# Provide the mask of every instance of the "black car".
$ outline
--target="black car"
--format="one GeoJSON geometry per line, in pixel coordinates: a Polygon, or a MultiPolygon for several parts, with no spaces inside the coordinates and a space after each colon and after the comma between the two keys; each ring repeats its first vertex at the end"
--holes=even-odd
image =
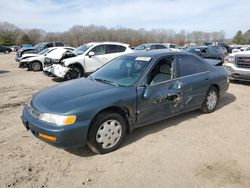
{"type": "Polygon", "coordinates": [[[58,41],[56,42],[43,42],[39,43],[33,47],[31,48],[23,48],[19,49],[17,53],[16,54],[16,61],[19,62],[21,57],[22,57],[23,54],[30,53],[38,53],[47,48],[54,47],[66,46],[65,45],[63,42],[58,41]]]}
{"type": "Polygon", "coordinates": [[[6,54],[8,54],[12,51],[11,48],[1,45],[0,46],[0,52],[2,52],[6,54]]]}

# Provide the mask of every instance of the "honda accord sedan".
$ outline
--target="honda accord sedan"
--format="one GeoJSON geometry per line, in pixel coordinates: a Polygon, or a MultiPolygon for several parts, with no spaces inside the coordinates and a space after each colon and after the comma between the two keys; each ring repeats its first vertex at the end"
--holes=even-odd
{"type": "Polygon", "coordinates": [[[227,79],[227,75],[223,67],[212,66],[203,59],[191,53],[158,51],[147,52],[138,52],[121,56],[111,61],[86,78],[82,78],[66,82],[43,90],[34,95],[31,101],[25,106],[21,117],[24,125],[36,137],[55,146],[64,148],[82,146],[87,144],[92,151],[102,154],[110,152],[118,148],[121,144],[126,134],[131,132],[135,129],[186,112],[198,109],[205,113],[212,113],[216,108],[219,98],[227,91],[229,83],[227,79]]]}

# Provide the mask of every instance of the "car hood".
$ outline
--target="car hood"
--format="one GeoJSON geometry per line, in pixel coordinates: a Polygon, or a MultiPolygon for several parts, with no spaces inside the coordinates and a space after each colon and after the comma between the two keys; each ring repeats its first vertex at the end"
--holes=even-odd
{"type": "Polygon", "coordinates": [[[239,56],[241,57],[244,56],[249,56],[250,55],[250,51],[239,51],[241,52],[237,52],[230,55],[233,56],[237,56],[235,57],[239,56]]]}
{"type": "Polygon", "coordinates": [[[98,100],[100,101],[106,97],[110,97],[110,96],[118,91],[120,87],[115,86],[91,80],[87,78],[83,78],[75,80],[68,81],[61,84],[50,87],[37,93],[32,99],[31,104],[37,111],[42,112],[55,113],[62,114],[69,113],[73,110],[79,108],[77,107],[85,105],[87,106],[94,102],[98,100]]]}
{"type": "Polygon", "coordinates": [[[84,59],[84,55],[79,55],[77,56],[64,59],[63,60],[65,66],[67,66],[71,64],[72,63],[78,62],[82,62],[84,59]]]}
{"type": "Polygon", "coordinates": [[[32,47],[30,48],[20,48],[19,51],[24,51],[35,50],[37,48],[32,47]]]}
{"type": "Polygon", "coordinates": [[[40,56],[38,54],[34,54],[30,53],[31,54],[24,54],[22,57],[22,59],[27,58],[40,56]]]}
{"type": "Polygon", "coordinates": [[[61,59],[67,50],[65,49],[57,49],[47,54],[47,57],[50,58],[58,60],[61,59]]]}

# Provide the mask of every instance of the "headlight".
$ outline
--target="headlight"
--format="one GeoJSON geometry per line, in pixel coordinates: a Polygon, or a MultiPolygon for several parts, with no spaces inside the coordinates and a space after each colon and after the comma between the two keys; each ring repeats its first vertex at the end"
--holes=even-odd
{"type": "Polygon", "coordinates": [[[42,113],[39,115],[39,119],[48,123],[50,123],[61,126],[64,125],[69,125],[74,123],[76,119],[76,116],[74,115],[64,116],[53,114],[46,113],[42,113]]]}
{"type": "Polygon", "coordinates": [[[229,56],[228,59],[229,62],[234,62],[235,60],[235,56],[229,56]]]}

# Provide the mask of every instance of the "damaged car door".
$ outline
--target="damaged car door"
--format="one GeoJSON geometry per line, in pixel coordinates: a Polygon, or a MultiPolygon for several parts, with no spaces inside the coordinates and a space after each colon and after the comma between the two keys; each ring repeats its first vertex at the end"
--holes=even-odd
{"type": "Polygon", "coordinates": [[[157,62],[145,77],[140,85],[137,89],[138,98],[137,101],[138,105],[137,114],[137,121],[138,127],[164,119],[170,116],[179,112],[183,109],[183,104],[182,99],[183,97],[182,86],[178,79],[176,79],[177,73],[176,61],[175,56],[168,56],[166,57],[160,58],[157,62]]]}
{"type": "Polygon", "coordinates": [[[200,57],[196,57],[192,55],[183,54],[181,55],[176,55],[177,69],[177,74],[176,76],[178,80],[181,85],[182,91],[182,97],[183,108],[184,110],[188,110],[194,108],[199,108],[202,104],[205,98],[206,93],[210,85],[209,71],[208,70],[205,63],[198,58],[200,57]]]}

